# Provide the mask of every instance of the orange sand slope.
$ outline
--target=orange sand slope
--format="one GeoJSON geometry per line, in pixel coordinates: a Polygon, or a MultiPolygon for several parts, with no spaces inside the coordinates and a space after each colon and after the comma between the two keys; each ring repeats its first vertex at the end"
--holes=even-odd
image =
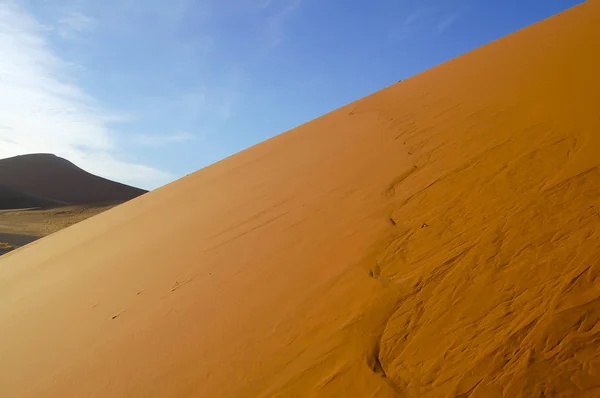
{"type": "Polygon", "coordinates": [[[600,396],[600,50],[600,1],[587,3],[345,107],[105,213],[1,257],[0,266],[0,396],[7,397],[441,397],[600,396]]]}

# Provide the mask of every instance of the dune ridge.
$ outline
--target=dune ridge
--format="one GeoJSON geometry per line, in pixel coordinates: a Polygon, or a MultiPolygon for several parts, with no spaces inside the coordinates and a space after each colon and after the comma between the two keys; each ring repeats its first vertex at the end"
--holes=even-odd
{"type": "Polygon", "coordinates": [[[600,122],[596,109],[600,99],[600,2],[590,1],[353,103],[120,206],[1,257],[0,266],[0,395],[20,397],[141,396],[271,397],[342,396],[387,397],[592,397],[600,395],[600,207],[600,122]]]}

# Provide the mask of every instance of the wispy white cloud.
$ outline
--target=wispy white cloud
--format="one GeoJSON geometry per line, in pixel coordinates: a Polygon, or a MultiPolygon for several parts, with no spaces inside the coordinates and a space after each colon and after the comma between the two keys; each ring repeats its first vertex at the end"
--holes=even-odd
{"type": "Polygon", "coordinates": [[[76,35],[84,33],[93,29],[96,23],[95,19],[88,16],[81,12],[75,11],[67,11],[66,14],[57,21],[57,31],[60,36],[66,39],[72,38],[76,35]]]}
{"type": "Polygon", "coordinates": [[[193,117],[197,116],[201,112],[205,109],[206,105],[206,95],[202,92],[192,92],[184,95],[181,99],[181,104],[179,105],[184,114],[193,117]]]}
{"type": "Polygon", "coordinates": [[[438,4],[427,3],[427,2],[420,3],[411,9],[407,8],[402,24],[393,27],[391,35],[394,41],[406,41],[416,37],[421,37],[424,35],[431,35],[436,36],[442,33],[449,28],[458,20],[468,7],[468,2],[462,1],[457,1],[438,4]]]}
{"type": "MultiPolygon", "coordinates": [[[[111,125],[127,116],[106,110],[92,97],[79,87],[72,77],[78,70],[56,54],[48,43],[48,30],[21,6],[14,1],[0,1],[0,158],[8,157],[27,153],[48,152],[67,158],[88,171],[109,178],[144,187],[152,188],[172,180],[172,175],[147,166],[118,160],[114,134],[111,130],[111,125]]],[[[74,31],[88,29],[91,22],[81,15],[72,14],[72,19],[62,22],[74,31]]]]}
{"type": "Polygon", "coordinates": [[[242,88],[245,77],[244,71],[240,67],[232,67],[228,77],[222,86],[219,94],[216,99],[218,104],[216,108],[216,113],[220,118],[222,120],[227,120],[231,118],[242,96],[242,88]]]}
{"type": "Polygon", "coordinates": [[[440,34],[441,33],[451,26],[459,17],[461,15],[457,12],[452,12],[454,13],[443,14],[438,17],[437,24],[437,30],[440,34]]]}
{"type": "Polygon", "coordinates": [[[285,33],[285,28],[293,14],[298,10],[302,3],[302,0],[281,0],[276,3],[272,0],[268,0],[264,3],[263,8],[270,6],[269,8],[273,8],[272,12],[269,16],[267,25],[268,29],[269,43],[270,47],[276,47],[284,41],[285,33]]]}
{"type": "Polygon", "coordinates": [[[420,16],[420,13],[418,12],[412,12],[408,14],[404,20],[403,25],[403,26],[408,27],[412,25],[417,21],[420,16]]]}
{"type": "Polygon", "coordinates": [[[167,145],[172,144],[176,144],[181,143],[195,139],[195,135],[188,133],[175,133],[173,134],[162,135],[154,134],[136,134],[134,137],[134,141],[140,145],[158,147],[167,145]]]}

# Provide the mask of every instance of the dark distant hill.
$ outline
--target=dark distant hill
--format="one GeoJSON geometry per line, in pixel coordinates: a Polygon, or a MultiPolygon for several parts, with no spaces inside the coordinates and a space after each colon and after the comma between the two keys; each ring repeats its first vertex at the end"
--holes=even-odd
{"type": "Polygon", "coordinates": [[[127,201],[143,194],[147,191],[116,182],[90,174],[67,160],[51,154],[30,154],[0,160],[0,209],[31,207],[53,207],[63,205],[81,205],[105,203],[117,203],[127,201]]]}
{"type": "Polygon", "coordinates": [[[64,206],[65,203],[45,198],[35,196],[13,189],[4,186],[0,186],[0,209],[12,209],[35,208],[47,208],[51,207],[64,206]]]}

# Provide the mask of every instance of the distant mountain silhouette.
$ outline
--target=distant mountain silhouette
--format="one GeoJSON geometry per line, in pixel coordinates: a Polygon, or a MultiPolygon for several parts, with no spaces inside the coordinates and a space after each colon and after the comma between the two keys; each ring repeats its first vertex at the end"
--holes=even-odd
{"type": "Polygon", "coordinates": [[[51,154],[30,154],[0,160],[0,209],[8,209],[32,207],[54,207],[64,205],[80,205],[124,202],[146,193],[147,191],[116,182],[90,174],[67,160],[51,154]]]}
{"type": "Polygon", "coordinates": [[[44,208],[62,206],[67,205],[64,203],[45,198],[35,196],[13,189],[4,186],[0,186],[0,209],[12,209],[35,208],[44,208]]]}

